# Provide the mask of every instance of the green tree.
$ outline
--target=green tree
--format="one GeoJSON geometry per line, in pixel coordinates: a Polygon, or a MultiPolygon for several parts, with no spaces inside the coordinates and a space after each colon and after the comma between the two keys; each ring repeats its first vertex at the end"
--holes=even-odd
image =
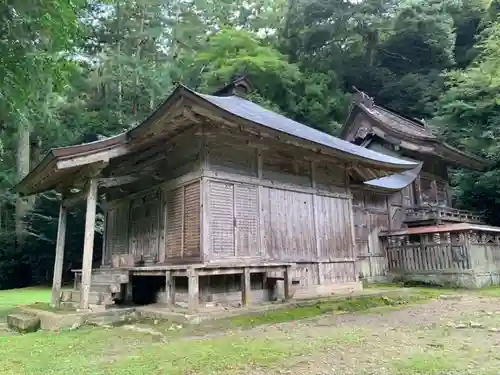
{"type": "Polygon", "coordinates": [[[225,29],[210,38],[205,49],[196,56],[197,65],[204,67],[200,89],[212,91],[230,82],[232,78],[240,74],[245,74],[255,87],[254,99],[276,110],[316,128],[329,132],[334,132],[339,128],[338,123],[342,121],[346,113],[347,101],[346,94],[332,92],[336,87],[337,83],[333,74],[329,75],[319,73],[315,74],[309,74],[301,71],[297,65],[288,62],[286,57],[276,49],[259,40],[255,34],[243,30],[225,29]]]}

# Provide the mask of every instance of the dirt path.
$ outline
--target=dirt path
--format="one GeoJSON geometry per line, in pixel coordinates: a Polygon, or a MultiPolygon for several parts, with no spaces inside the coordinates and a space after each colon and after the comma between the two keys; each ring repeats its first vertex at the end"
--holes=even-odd
{"type": "Polygon", "coordinates": [[[500,299],[466,295],[457,300],[442,299],[423,305],[415,306],[396,311],[323,317],[315,320],[285,323],[280,325],[256,328],[243,334],[252,336],[264,334],[271,338],[277,334],[282,335],[284,331],[289,340],[309,340],[317,342],[323,337],[329,337],[333,330],[341,330],[350,333],[352,337],[347,344],[320,350],[311,355],[301,355],[290,358],[284,366],[274,370],[253,368],[244,373],[253,375],[276,374],[329,374],[354,375],[365,374],[376,375],[397,374],[414,375],[450,374],[496,375],[500,373],[500,299]]]}

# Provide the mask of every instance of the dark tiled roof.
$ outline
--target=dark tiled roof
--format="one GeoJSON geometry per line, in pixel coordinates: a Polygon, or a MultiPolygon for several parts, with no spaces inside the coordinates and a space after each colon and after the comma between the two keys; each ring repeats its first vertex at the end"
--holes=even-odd
{"type": "Polygon", "coordinates": [[[418,176],[421,170],[423,163],[399,156],[397,153],[382,146],[376,143],[372,143],[366,147],[377,152],[406,160],[418,164],[416,168],[403,172],[364,182],[365,185],[378,189],[396,191],[398,191],[410,185],[418,176]]]}
{"type": "Polygon", "coordinates": [[[372,180],[364,182],[364,185],[370,186],[374,188],[385,190],[398,191],[403,189],[412,183],[416,178],[420,172],[423,164],[419,164],[419,166],[411,170],[372,180]]]}
{"type": "Polygon", "coordinates": [[[353,144],[290,119],[272,111],[268,110],[257,104],[237,96],[227,96],[223,97],[194,93],[220,108],[234,115],[272,129],[278,131],[334,149],[362,158],[374,161],[402,166],[415,166],[416,163],[375,152],[353,144]]]}
{"type": "Polygon", "coordinates": [[[409,134],[417,136],[424,138],[428,138],[435,139],[436,137],[431,133],[430,129],[425,127],[426,126],[417,120],[411,120],[387,109],[381,107],[376,105],[371,106],[366,106],[361,104],[364,110],[369,113],[376,118],[381,122],[390,126],[396,130],[409,134]]]}

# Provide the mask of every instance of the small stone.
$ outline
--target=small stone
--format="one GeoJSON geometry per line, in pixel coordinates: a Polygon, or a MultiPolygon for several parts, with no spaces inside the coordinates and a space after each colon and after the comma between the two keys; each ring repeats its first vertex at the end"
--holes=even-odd
{"type": "Polygon", "coordinates": [[[440,295],[440,297],[439,298],[443,300],[461,300],[463,297],[460,295],[440,295]]]}
{"type": "Polygon", "coordinates": [[[159,321],[155,319],[153,322],[154,325],[156,325],[160,322],[159,321]]]}
{"type": "Polygon", "coordinates": [[[500,328],[489,328],[488,331],[491,332],[500,332],[500,328]]]}
{"type": "Polygon", "coordinates": [[[469,328],[468,327],[468,325],[461,323],[457,324],[456,325],[455,323],[454,328],[459,329],[469,328]]]}
{"type": "Polygon", "coordinates": [[[70,328],[70,330],[75,330],[79,328],[80,326],[80,324],[78,323],[74,323],[70,328]]]}
{"type": "Polygon", "coordinates": [[[484,328],[484,327],[481,323],[473,322],[469,322],[469,326],[472,328],[484,328]]]}

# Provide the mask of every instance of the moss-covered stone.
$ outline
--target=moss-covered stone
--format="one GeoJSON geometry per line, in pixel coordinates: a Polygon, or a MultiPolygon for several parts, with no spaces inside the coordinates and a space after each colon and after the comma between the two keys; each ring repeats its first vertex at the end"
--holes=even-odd
{"type": "Polygon", "coordinates": [[[18,332],[23,333],[28,333],[35,332],[40,329],[40,320],[38,317],[26,314],[17,313],[15,314],[11,314],[7,316],[7,323],[9,328],[18,332]]]}

